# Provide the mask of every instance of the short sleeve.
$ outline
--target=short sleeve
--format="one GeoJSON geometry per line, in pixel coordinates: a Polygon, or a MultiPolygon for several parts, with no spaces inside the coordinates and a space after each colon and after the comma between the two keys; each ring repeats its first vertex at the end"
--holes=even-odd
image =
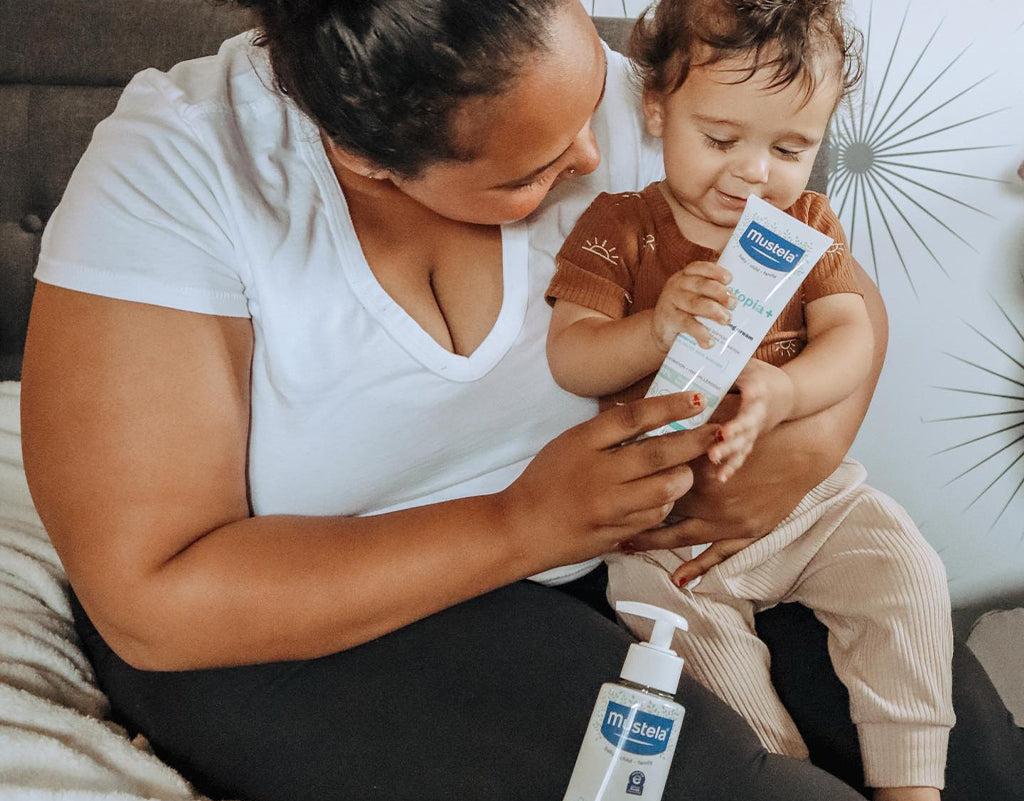
{"type": "Polygon", "coordinates": [[[812,270],[801,286],[802,300],[806,303],[829,295],[845,293],[864,295],[852,274],[850,249],[840,221],[831,208],[827,196],[814,192],[805,192],[793,210],[795,216],[833,239],[834,243],[826,252],[812,270]]]}
{"type": "Polygon", "coordinates": [[[638,224],[631,219],[631,212],[642,209],[642,202],[638,193],[613,194],[601,193],[579,219],[556,256],[556,272],[545,294],[549,304],[560,298],[615,318],[624,317],[630,303],[638,254],[637,238],[638,224]]]}
{"type": "Polygon", "coordinates": [[[149,69],[136,76],[125,89],[113,114],[97,126],[92,140],[72,176],[61,201],[45,229],[35,277],[42,282],[94,294],[209,314],[249,317],[247,300],[230,234],[220,173],[224,166],[216,163],[181,109],[172,101],[165,74],[149,69]]]}

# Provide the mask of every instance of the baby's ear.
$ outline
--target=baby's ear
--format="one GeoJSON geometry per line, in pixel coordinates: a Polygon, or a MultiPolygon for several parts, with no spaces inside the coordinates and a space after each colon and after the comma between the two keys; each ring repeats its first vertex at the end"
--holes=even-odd
{"type": "Polygon", "coordinates": [[[662,93],[652,89],[644,89],[642,97],[642,104],[647,132],[654,138],[662,138],[664,128],[665,106],[665,97],[662,93]]]}

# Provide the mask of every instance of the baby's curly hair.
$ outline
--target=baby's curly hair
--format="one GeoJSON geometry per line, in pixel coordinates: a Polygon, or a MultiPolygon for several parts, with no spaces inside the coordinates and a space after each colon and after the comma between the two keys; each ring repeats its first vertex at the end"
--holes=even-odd
{"type": "Polygon", "coordinates": [[[661,0],[639,16],[631,35],[630,52],[645,88],[664,93],[671,93],[680,87],[693,67],[710,65],[733,57],[750,58],[749,68],[736,82],[748,81],[759,69],[768,68],[774,74],[768,88],[782,88],[800,80],[808,98],[815,91],[820,72],[816,67],[822,57],[835,59],[835,73],[841,81],[841,91],[837,101],[850,92],[860,79],[863,67],[861,54],[863,37],[844,17],[843,0],[661,0]]]}

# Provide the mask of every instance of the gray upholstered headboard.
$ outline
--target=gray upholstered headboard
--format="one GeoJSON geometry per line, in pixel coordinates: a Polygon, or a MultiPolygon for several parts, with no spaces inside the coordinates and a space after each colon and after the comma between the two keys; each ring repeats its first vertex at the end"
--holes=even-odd
{"type": "Polygon", "coordinates": [[[228,4],[220,5],[204,0],[0,0],[0,31],[4,31],[0,55],[0,380],[19,378],[24,340],[33,287],[32,278],[42,229],[60,199],[69,176],[88,143],[95,125],[112,112],[123,86],[137,71],[152,66],[166,69],[181,60],[216,52],[221,41],[251,25],[248,15],[228,4]]]}
{"type": "MultiPolygon", "coordinates": [[[[112,111],[123,86],[137,71],[150,66],[166,69],[181,60],[215,52],[223,40],[251,25],[248,15],[230,5],[215,4],[207,0],[0,0],[0,25],[5,43],[0,49],[0,380],[18,379],[33,288],[32,278],[42,229],[60,199],[69,176],[88,143],[94,126],[112,111]]],[[[631,23],[623,19],[597,18],[598,31],[617,50],[622,48],[631,23]]],[[[815,188],[824,188],[823,158],[819,160],[810,185],[815,188]]]]}

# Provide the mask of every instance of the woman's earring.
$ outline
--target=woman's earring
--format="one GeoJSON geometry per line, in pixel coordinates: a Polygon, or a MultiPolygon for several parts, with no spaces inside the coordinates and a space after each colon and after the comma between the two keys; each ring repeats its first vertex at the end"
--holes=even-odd
{"type": "Polygon", "coordinates": [[[567,171],[570,176],[574,176],[576,174],[576,170],[574,167],[570,167],[567,171]]]}

